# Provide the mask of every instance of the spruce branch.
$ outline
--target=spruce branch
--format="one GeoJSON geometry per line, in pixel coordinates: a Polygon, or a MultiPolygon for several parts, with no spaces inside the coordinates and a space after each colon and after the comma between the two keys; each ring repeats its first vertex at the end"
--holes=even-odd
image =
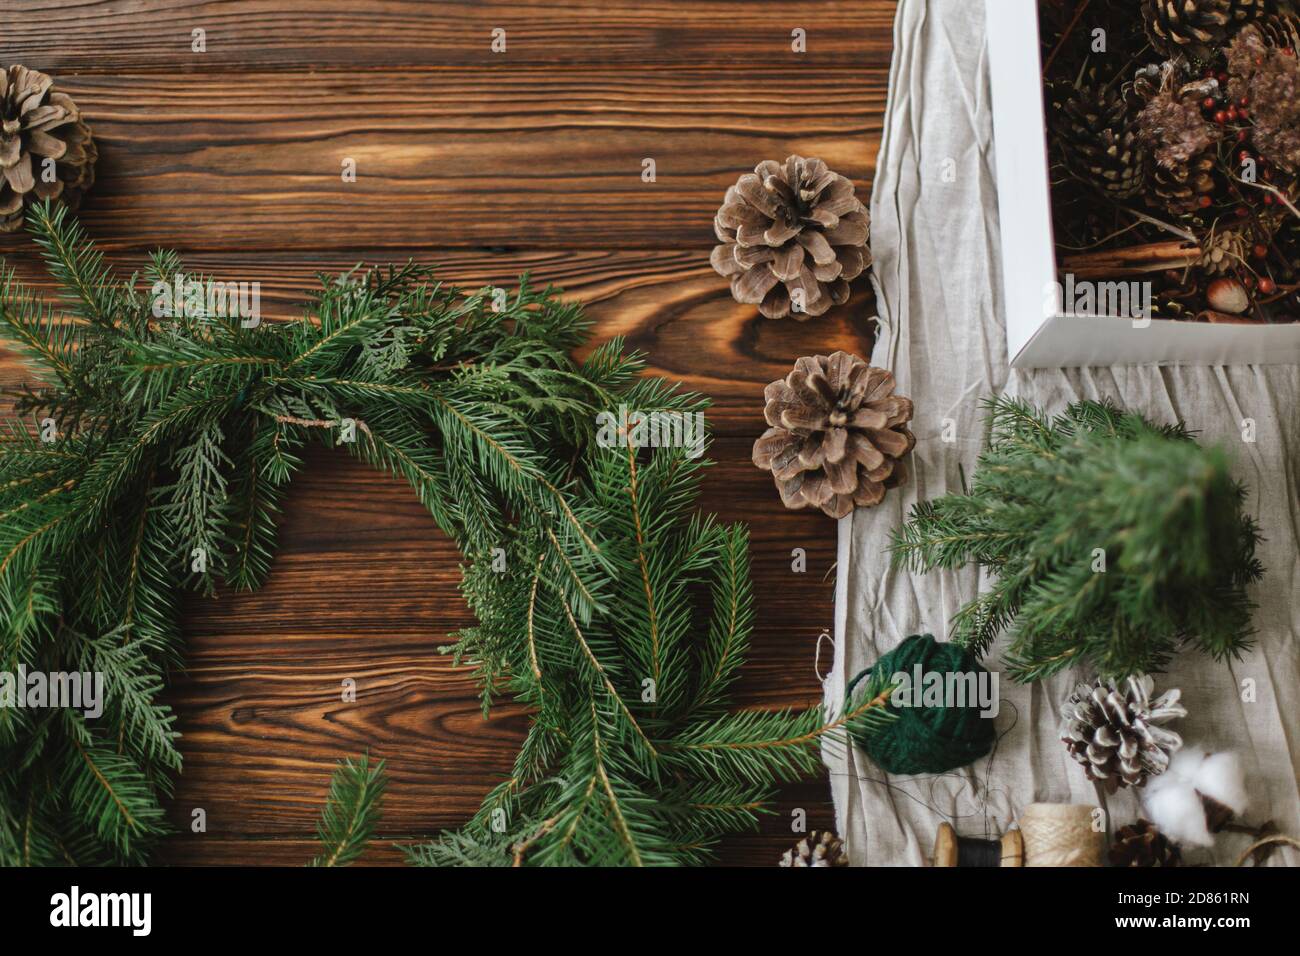
{"type": "Polygon", "coordinates": [[[1225,451],[1196,445],[1183,425],[1159,426],[1106,404],[1080,401],[1052,419],[1021,401],[998,398],[987,405],[990,436],[969,491],[918,504],[892,542],[895,563],[921,571],[978,563],[998,576],[990,589],[964,606],[953,619],[953,639],[982,655],[1000,634],[1010,633],[1006,665],[1017,681],[1039,680],[1069,667],[1086,665],[1111,678],[1161,670],[1181,647],[1191,646],[1218,659],[1237,657],[1250,646],[1252,604],[1245,589],[1264,573],[1254,554],[1260,531],[1244,510],[1245,489],[1232,479],[1225,451]]]}
{"type": "Polygon", "coordinates": [[[323,848],[321,854],[314,858],[309,866],[322,867],[346,866],[356,861],[365,851],[373,836],[381,814],[382,802],[387,783],[383,759],[371,767],[368,754],[358,759],[346,759],[340,762],[333,775],[327,800],[318,825],[318,836],[323,848]]]}

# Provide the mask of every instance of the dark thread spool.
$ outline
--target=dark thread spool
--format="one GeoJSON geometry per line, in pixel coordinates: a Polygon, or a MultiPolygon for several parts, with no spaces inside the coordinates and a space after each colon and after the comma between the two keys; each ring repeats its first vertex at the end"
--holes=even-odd
{"type": "Polygon", "coordinates": [[[934,861],[935,867],[1024,867],[1024,845],[1022,835],[1018,829],[1011,829],[998,840],[987,840],[959,837],[949,823],[940,823],[936,838],[934,861]]]}

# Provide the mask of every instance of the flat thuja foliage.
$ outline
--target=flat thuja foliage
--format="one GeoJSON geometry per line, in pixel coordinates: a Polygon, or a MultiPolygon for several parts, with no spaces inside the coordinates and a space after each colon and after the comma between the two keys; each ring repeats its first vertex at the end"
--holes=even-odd
{"type": "Polygon", "coordinates": [[[1260,539],[1255,521],[1244,512],[1245,489],[1230,476],[1230,460],[1222,449],[1200,447],[1181,426],[1156,427],[1137,415],[1095,402],[1078,402],[1053,419],[1020,401],[1000,398],[988,402],[990,437],[968,491],[919,504],[893,539],[894,563],[921,571],[977,563],[995,574],[991,588],[962,608],[953,621],[953,639],[982,654],[1004,630],[1011,636],[1006,666],[1017,681],[1034,681],[1075,665],[1112,677],[1164,670],[1174,654],[1189,647],[1221,660],[1238,656],[1250,646],[1252,609],[1245,587],[1263,575],[1254,551],[1260,539]]]}
{"type": "MultiPolygon", "coordinates": [[[[277,518],[308,442],[352,455],[405,481],[464,554],[464,590],[479,618],[455,649],[482,677],[485,712],[493,694],[507,693],[533,709],[532,723],[511,777],[494,790],[466,829],[408,852],[417,863],[662,864],[700,862],[721,833],[752,826],[776,782],[816,770],[823,737],[880,723],[880,687],[829,719],[820,711],[729,714],[728,690],[745,655],[753,616],[745,530],[695,515],[700,462],[681,449],[604,447],[595,442],[596,414],[623,405],[646,412],[697,412],[701,400],[640,376],[642,364],[613,341],[578,363],[569,356],[587,335],[580,309],[523,281],[503,302],[489,289],[466,295],[413,265],[323,278],[301,321],[248,326],[238,315],[156,314],[153,285],[191,280],[174,254],[157,253],[143,274],[120,279],[61,207],[35,206],[29,224],[61,294],[58,303],[44,303],[6,270],[0,276],[0,334],[23,352],[37,378],[17,396],[17,415],[0,434],[0,673],[92,671],[106,675],[106,710],[95,720],[76,710],[0,708],[0,864],[138,862],[167,828],[162,807],[181,764],[172,712],[160,699],[168,674],[183,661],[178,609],[182,592],[258,588],[275,556],[277,518]]],[[[336,787],[322,829],[326,861],[354,854],[346,826],[374,806],[368,768],[359,766],[336,787]]]]}

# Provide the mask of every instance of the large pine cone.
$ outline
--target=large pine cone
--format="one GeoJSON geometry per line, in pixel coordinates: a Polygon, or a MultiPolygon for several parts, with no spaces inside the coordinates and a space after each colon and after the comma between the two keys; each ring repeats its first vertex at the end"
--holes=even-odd
{"type": "Polygon", "coordinates": [[[813,831],[782,856],[779,867],[843,867],[849,865],[848,856],[844,849],[843,843],[834,833],[827,831],[813,831]]]}
{"type": "Polygon", "coordinates": [[[14,231],[22,227],[25,206],[36,200],[60,198],[72,208],[77,208],[83,194],[93,183],[97,150],[91,132],[71,98],[53,88],[53,82],[49,75],[15,64],[0,74],[0,231],[14,231]],[[46,160],[54,161],[51,171],[46,160]]]}
{"type": "Polygon", "coordinates": [[[1177,845],[1171,841],[1152,824],[1144,820],[1139,820],[1134,824],[1123,827],[1117,832],[1108,854],[1110,865],[1120,867],[1176,867],[1181,865],[1181,853],[1177,845]]]}
{"type": "Polygon", "coordinates": [[[1240,27],[1263,16],[1270,8],[1269,0],[1142,0],[1142,10],[1149,40],[1159,53],[1170,58],[1183,54],[1199,59],[1208,59],[1232,37],[1240,27]]]}
{"type": "Polygon", "coordinates": [[[1057,154],[1072,176],[1115,199],[1128,199],[1143,191],[1148,182],[1150,154],[1139,133],[1136,105],[1118,84],[1103,82],[1092,73],[1077,84],[1053,84],[1049,90],[1050,115],[1049,122],[1057,154]]]}
{"type": "Polygon", "coordinates": [[[1141,786],[1147,778],[1164,772],[1168,767],[1171,755],[1182,747],[1182,737],[1162,726],[1172,720],[1186,715],[1186,709],[1179,703],[1180,691],[1174,688],[1152,701],[1154,682],[1151,677],[1145,675],[1116,682],[1099,679],[1091,685],[1079,685],[1063,707],[1062,739],[1073,758],[1084,767],[1090,779],[1101,782],[1111,793],[1123,786],[1141,786]]]}
{"type": "Polygon", "coordinates": [[[733,295],[738,302],[758,305],[763,316],[775,319],[793,315],[799,321],[824,314],[832,305],[847,302],[850,292],[849,283],[872,263],[868,247],[869,215],[865,206],[855,197],[852,181],[829,170],[823,161],[791,155],[783,164],[765,160],[729,188],[715,219],[715,233],[722,244],[714,248],[710,260],[717,273],[730,278],[733,295]]]}
{"type": "Polygon", "coordinates": [[[784,504],[791,509],[814,507],[837,519],[849,514],[855,506],[870,507],[879,504],[888,488],[900,483],[905,475],[900,459],[914,448],[915,438],[906,426],[914,411],[910,399],[894,394],[895,382],[892,374],[841,351],[832,355],[800,358],[786,379],[769,384],[765,390],[765,418],[770,428],[754,443],[753,460],[758,467],[772,472],[784,504]]]}

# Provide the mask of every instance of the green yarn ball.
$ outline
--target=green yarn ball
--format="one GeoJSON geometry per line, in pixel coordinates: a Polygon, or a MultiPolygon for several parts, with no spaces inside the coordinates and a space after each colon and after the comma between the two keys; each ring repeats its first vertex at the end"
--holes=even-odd
{"type": "MultiPolygon", "coordinates": [[[[881,768],[892,774],[932,774],[945,772],[968,764],[990,752],[995,741],[994,719],[982,716],[978,701],[967,700],[965,707],[919,706],[899,707],[891,701],[885,708],[896,718],[881,729],[868,733],[853,733],[853,739],[881,768]]],[[[974,673],[978,682],[986,671],[969,651],[955,644],[938,642],[931,634],[909,636],[905,641],[851,681],[848,687],[850,698],[856,685],[877,670],[886,677],[902,672],[912,680],[919,663],[923,674],[974,673]]]]}

